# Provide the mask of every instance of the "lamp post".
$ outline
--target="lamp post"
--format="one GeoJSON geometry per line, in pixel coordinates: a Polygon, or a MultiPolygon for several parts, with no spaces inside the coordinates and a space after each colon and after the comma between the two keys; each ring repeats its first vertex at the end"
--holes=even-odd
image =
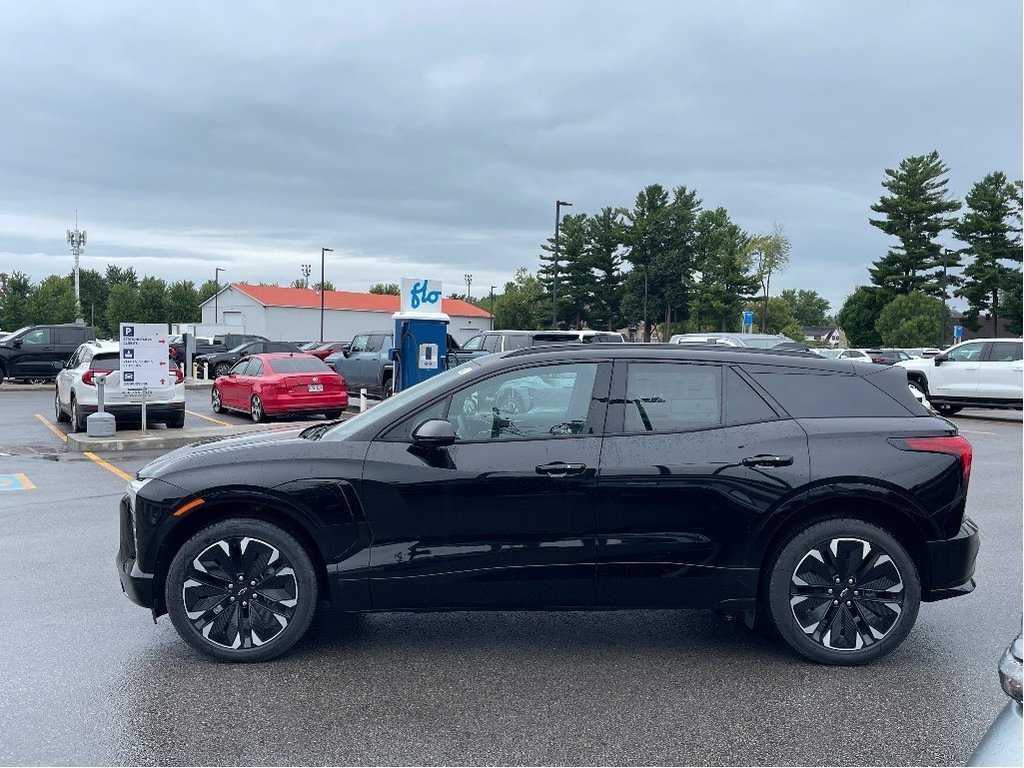
{"type": "Polygon", "coordinates": [[[558,272],[559,238],[560,230],[560,207],[571,207],[573,203],[557,200],[556,201],[555,241],[554,246],[552,281],[552,329],[557,329],[557,294],[558,272]]]}
{"type": "Polygon", "coordinates": [[[949,249],[943,249],[943,277],[942,286],[943,290],[942,299],[943,303],[942,318],[940,336],[940,346],[944,348],[946,344],[946,327],[948,323],[947,292],[947,270],[948,266],[947,261],[947,257],[952,254],[956,254],[956,251],[949,249]]]}
{"type": "Polygon", "coordinates": [[[324,343],[324,321],[325,299],[325,252],[333,252],[332,248],[321,247],[321,280],[320,284],[321,300],[320,323],[320,342],[324,343]]]}
{"type": "Polygon", "coordinates": [[[494,328],[494,291],[497,286],[491,285],[490,288],[490,303],[491,325],[491,330],[495,329],[494,328]]]}
{"type": "Polygon", "coordinates": [[[471,287],[473,276],[471,273],[465,273],[464,278],[467,288],[467,300],[472,301],[471,291],[471,287]]]}
{"type": "Polygon", "coordinates": [[[227,270],[223,268],[215,268],[215,310],[214,325],[219,324],[218,309],[219,301],[219,273],[227,270]]]}

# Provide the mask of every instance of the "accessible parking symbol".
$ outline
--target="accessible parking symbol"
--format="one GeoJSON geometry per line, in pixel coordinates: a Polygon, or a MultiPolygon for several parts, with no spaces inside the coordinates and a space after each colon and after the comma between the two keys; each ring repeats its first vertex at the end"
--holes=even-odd
{"type": "Polygon", "coordinates": [[[24,473],[15,473],[13,474],[0,474],[0,492],[6,491],[23,490],[30,490],[35,488],[35,486],[24,473]]]}

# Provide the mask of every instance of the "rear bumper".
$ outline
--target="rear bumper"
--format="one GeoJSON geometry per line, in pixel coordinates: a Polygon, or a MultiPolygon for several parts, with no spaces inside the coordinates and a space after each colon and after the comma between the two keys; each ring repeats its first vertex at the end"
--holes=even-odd
{"type": "Polygon", "coordinates": [[[316,399],[302,397],[280,396],[272,400],[263,399],[264,412],[269,415],[280,415],[292,413],[322,413],[328,411],[345,410],[349,403],[349,394],[343,390],[336,393],[319,394],[316,399]]]}
{"type": "MultiPolygon", "coordinates": [[[[173,403],[147,404],[147,422],[159,422],[171,418],[183,418],[185,410],[185,403],[173,403]]],[[[103,411],[113,414],[115,420],[136,421],[141,421],[141,404],[116,404],[112,405],[106,404],[103,411]]],[[[79,409],[81,413],[87,415],[96,413],[98,409],[96,405],[90,405],[79,403],[79,409]]]]}
{"type": "Polygon", "coordinates": [[[927,602],[945,599],[970,593],[975,587],[974,574],[976,558],[980,547],[980,535],[977,525],[969,518],[965,517],[958,534],[950,539],[926,542],[926,555],[929,574],[928,587],[922,594],[922,600],[927,602]]]}

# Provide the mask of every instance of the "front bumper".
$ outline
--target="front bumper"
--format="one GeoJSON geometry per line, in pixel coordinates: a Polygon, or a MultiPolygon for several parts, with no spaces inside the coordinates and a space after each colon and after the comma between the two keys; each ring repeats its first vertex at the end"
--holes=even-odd
{"type": "Polygon", "coordinates": [[[136,540],[130,498],[126,494],[120,502],[119,513],[119,549],[115,560],[122,589],[131,601],[141,606],[149,608],[153,607],[153,574],[142,573],[137,564],[136,540]]]}
{"type": "Polygon", "coordinates": [[[922,600],[928,602],[941,600],[970,593],[976,585],[973,577],[976,559],[980,545],[980,536],[978,526],[969,518],[965,517],[957,535],[949,539],[926,542],[927,588],[922,590],[922,600]]]}

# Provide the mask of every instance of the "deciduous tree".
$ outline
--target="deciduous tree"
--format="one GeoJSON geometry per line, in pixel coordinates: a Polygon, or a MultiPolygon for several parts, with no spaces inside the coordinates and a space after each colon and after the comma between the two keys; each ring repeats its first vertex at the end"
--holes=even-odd
{"type": "Polygon", "coordinates": [[[876,321],[876,329],[883,345],[889,347],[935,346],[939,341],[941,330],[941,315],[942,305],[940,301],[921,292],[916,291],[897,296],[882,309],[876,321]]]}
{"type": "Polygon", "coordinates": [[[858,286],[846,300],[837,315],[837,320],[852,347],[873,347],[881,345],[881,339],[875,326],[879,314],[895,295],[889,290],[873,286],[858,286]]]}

